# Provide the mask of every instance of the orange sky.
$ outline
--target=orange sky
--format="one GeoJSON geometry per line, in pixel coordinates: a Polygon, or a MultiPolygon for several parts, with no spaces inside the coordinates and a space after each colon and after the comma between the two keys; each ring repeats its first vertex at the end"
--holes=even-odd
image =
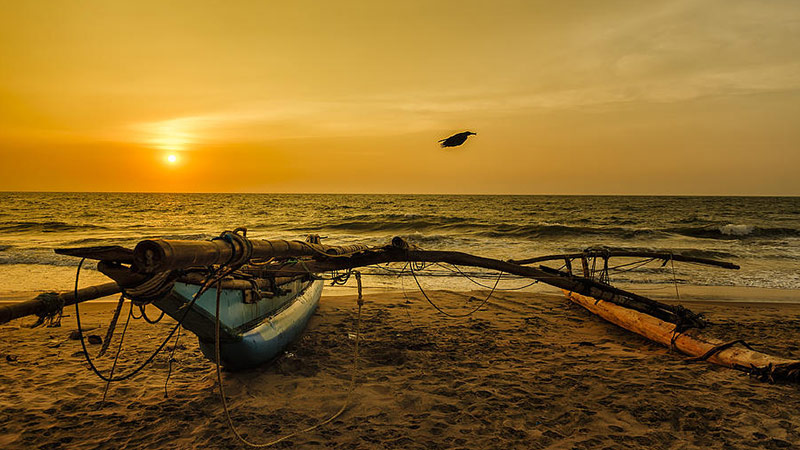
{"type": "Polygon", "coordinates": [[[75,191],[304,192],[800,195],[800,3],[795,0],[641,1],[401,1],[226,2],[136,1],[3,1],[0,22],[0,190],[75,191]],[[478,132],[461,148],[442,150],[435,141],[465,129],[478,132]]]}

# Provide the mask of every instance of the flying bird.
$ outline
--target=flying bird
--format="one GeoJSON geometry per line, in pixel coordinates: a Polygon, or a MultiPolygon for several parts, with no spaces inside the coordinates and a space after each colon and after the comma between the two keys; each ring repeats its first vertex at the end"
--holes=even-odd
{"type": "Polygon", "coordinates": [[[458,133],[445,139],[438,141],[443,148],[448,147],[454,147],[462,145],[467,139],[471,135],[476,135],[476,133],[469,131],[458,133]]]}

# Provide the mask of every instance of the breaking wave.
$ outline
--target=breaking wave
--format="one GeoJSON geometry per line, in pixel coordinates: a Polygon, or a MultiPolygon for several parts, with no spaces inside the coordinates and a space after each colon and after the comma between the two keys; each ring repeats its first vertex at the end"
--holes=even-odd
{"type": "Polygon", "coordinates": [[[627,239],[667,237],[671,235],[710,239],[774,238],[800,237],[800,229],[784,227],[762,227],[745,224],[705,224],[700,226],[658,227],[650,227],[627,220],[611,221],[609,225],[603,224],[592,224],[587,220],[575,220],[572,224],[553,222],[528,223],[498,222],[493,223],[485,219],[451,216],[441,216],[418,214],[381,214],[351,216],[338,219],[332,218],[323,223],[317,222],[290,225],[290,230],[301,233],[338,232],[365,233],[430,233],[457,234],[475,237],[494,238],[550,238],[554,239],[563,238],[600,237],[627,239]]]}
{"type": "MultiPolygon", "coordinates": [[[[0,265],[26,264],[33,265],[58,266],[70,267],[78,265],[79,259],[72,257],[55,254],[52,250],[19,250],[10,252],[0,252],[0,265]]],[[[95,262],[87,260],[85,264],[86,267],[93,267],[95,262]]]]}
{"type": "Polygon", "coordinates": [[[486,220],[453,216],[439,216],[415,214],[384,214],[375,216],[367,215],[353,216],[325,223],[304,224],[292,227],[292,231],[304,233],[325,231],[332,232],[410,233],[457,234],[466,236],[492,238],[549,238],[591,236],[602,236],[632,238],[660,233],[659,230],[617,226],[570,225],[559,223],[492,223],[486,220]]]}
{"type": "Polygon", "coordinates": [[[0,231],[13,232],[54,232],[73,231],[96,230],[107,229],[107,227],[90,224],[70,224],[58,221],[45,221],[41,222],[29,221],[10,221],[8,222],[0,222],[0,231]]]}
{"type": "Polygon", "coordinates": [[[751,225],[741,224],[724,224],[726,225],[695,227],[686,227],[667,229],[663,231],[690,237],[714,239],[767,238],[775,238],[800,237],[800,229],[781,227],[759,227],[751,225]]]}

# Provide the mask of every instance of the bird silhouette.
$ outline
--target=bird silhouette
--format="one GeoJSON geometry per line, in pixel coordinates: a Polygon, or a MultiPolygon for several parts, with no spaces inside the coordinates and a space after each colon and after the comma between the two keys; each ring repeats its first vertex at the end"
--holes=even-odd
{"type": "Polygon", "coordinates": [[[451,136],[445,139],[438,141],[442,147],[454,147],[462,145],[467,139],[471,135],[475,135],[478,134],[470,131],[465,131],[451,136]]]}

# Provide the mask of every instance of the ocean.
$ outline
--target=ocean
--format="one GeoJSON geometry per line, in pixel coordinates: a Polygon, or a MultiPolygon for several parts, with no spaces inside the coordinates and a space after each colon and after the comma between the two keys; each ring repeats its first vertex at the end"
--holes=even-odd
{"type": "MultiPolygon", "coordinates": [[[[414,195],[93,193],[0,193],[0,294],[5,298],[29,292],[70,289],[78,259],[56,255],[53,248],[107,245],[133,246],[140,239],[207,239],[237,227],[247,227],[250,238],[303,239],[308,234],[320,234],[328,244],[365,243],[382,246],[398,235],[426,249],[457,250],[483,256],[507,259],[580,251],[593,245],[642,249],[663,249],[694,256],[728,260],[742,266],[738,271],[675,263],[675,269],[654,262],[638,269],[611,273],[611,282],[668,286],[674,283],[707,286],[747,286],[783,289],[800,289],[800,197],[526,196],[414,195]]],[[[469,289],[477,287],[451,267],[435,266],[421,272],[426,288],[469,289]]],[[[414,282],[399,274],[404,265],[370,269],[367,285],[410,288],[414,282]]],[[[495,274],[468,269],[474,281],[492,286],[495,274]]],[[[80,285],[107,281],[89,265],[80,285]]],[[[526,281],[504,276],[499,287],[515,290],[526,285],[526,281]]]]}

